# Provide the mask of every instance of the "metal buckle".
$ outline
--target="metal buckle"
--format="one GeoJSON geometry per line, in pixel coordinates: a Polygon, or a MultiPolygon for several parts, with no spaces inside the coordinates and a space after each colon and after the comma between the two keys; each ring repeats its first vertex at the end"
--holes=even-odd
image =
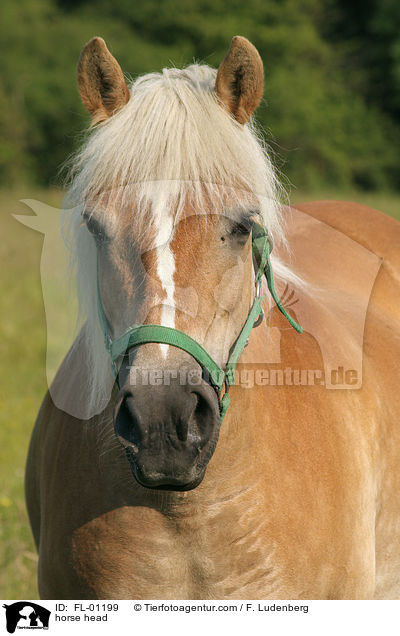
{"type": "MultiPolygon", "coordinates": [[[[260,308],[260,312],[258,316],[253,325],[253,328],[259,326],[262,322],[264,317],[264,313],[262,308],[260,308]]],[[[256,283],[255,290],[255,298],[259,298],[261,295],[261,278],[259,278],[256,283]]],[[[245,346],[247,346],[248,342],[248,340],[247,339],[245,346]]]]}

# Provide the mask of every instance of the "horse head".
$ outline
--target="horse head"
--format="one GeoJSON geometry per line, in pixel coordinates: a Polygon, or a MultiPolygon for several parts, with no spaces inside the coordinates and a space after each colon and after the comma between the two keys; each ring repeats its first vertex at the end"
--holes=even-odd
{"type": "MultiPolygon", "coordinates": [[[[83,203],[77,230],[82,255],[81,278],[87,280],[87,290],[96,288],[107,345],[131,332],[133,325],[160,326],[190,337],[223,369],[248,315],[253,298],[252,225],[262,218],[279,237],[280,228],[272,167],[249,121],[263,93],[263,66],[257,50],[246,38],[234,37],[229,52],[217,71],[205,66],[194,65],[183,70],[169,69],[140,78],[128,89],[121,69],[101,38],[94,38],[84,47],[78,65],[78,81],[81,99],[93,117],[93,128],[89,140],[76,158],[71,191],[83,203]],[[93,255],[91,269],[87,264],[89,252],[93,255]]],[[[135,479],[145,487],[178,490],[192,489],[201,482],[217,443],[221,422],[221,399],[218,384],[209,377],[204,366],[184,348],[164,340],[129,346],[129,337],[113,362],[118,391],[114,400],[114,428],[126,452],[135,479]]],[[[87,326],[95,347],[104,349],[104,344],[92,336],[100,331],[96,314],[87,326]]]]}

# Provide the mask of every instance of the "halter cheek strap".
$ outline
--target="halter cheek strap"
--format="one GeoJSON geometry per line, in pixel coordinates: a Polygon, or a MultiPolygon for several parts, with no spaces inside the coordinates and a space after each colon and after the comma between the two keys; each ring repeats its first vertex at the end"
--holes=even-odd
{"type": "Polygon", "coordinates": [[[108,324],[102,304],[98,280],[97,285],[98,311],[99,320],[104,336],[105,346],[110,355],[112,367],[116,382],[119,388],[118,369],[115,361],[130,349],[146,343],[157,343],[170,345],[187,352],[195,359],[202,368],[203,374],[214,388],[218,397],[221,421],[222,422],[230,403],[229,388],[234,382],[235,369],[239,358],[246,344],[253,327],[260,324],[262,315],[262,302],[266,296],[261,294],[261,280],[265,274],[268,288],[278,308],[297,332],[302,333],[303,329],[291,317],[281,303],[276,292],[274,282],[270,256],[273,245],[266,228],[258,224],[254,224],[252,232],[252,241],[253,261],[255,273],[255,297],[243,327],[231,349],[224,371],[198,342],[180,330],[158,325],[149,325],[131,326],[124,334],[113,340],[109,336],[108,324]],[[225,392],[221,398],[221,391],[225,385],[225,392]]]}

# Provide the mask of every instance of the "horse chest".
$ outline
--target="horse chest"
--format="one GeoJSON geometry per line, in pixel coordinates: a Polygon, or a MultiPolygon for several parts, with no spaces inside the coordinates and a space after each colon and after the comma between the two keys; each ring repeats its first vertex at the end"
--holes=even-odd
{"type": "Polygon", "coordinates": [[[254,529],[241,530],[228,524],[216,531],[213,523],[192,519],[158,519],[154,511],[142,510],[133,515],[131,511],[121,511],[116,525],[115,511],[106,519],[92,521],[89,525],[76,531],[73,538],[74,567],[79,577],[94,589],[96,596],[111,598],[255,598],[271,591],[271,582],[276,575],[271,552],[254,529]],[[110,536],[110,526],[119,528],[119,532],[110,536]]]}

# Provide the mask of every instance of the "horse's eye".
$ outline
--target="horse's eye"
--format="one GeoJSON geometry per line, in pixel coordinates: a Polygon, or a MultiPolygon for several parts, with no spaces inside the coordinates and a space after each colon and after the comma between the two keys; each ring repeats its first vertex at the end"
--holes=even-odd
{"type": "Polygon", "coordinates": [[[109,238],[103,226],[93,215],[84,213],[83,216],[85,222],[88,230],[95,238],[96,242],[103,243],[108,242],[109,238]]]}
{"type": "Polygon", "coordinates": [[[238,237],[247,237],[250,233],[252,229],[253,223],[252,219],[250,218],[244,218],[239,221],[240,222],[235,223],[232,229],[232,235],[236,235],[238,237]]]}

